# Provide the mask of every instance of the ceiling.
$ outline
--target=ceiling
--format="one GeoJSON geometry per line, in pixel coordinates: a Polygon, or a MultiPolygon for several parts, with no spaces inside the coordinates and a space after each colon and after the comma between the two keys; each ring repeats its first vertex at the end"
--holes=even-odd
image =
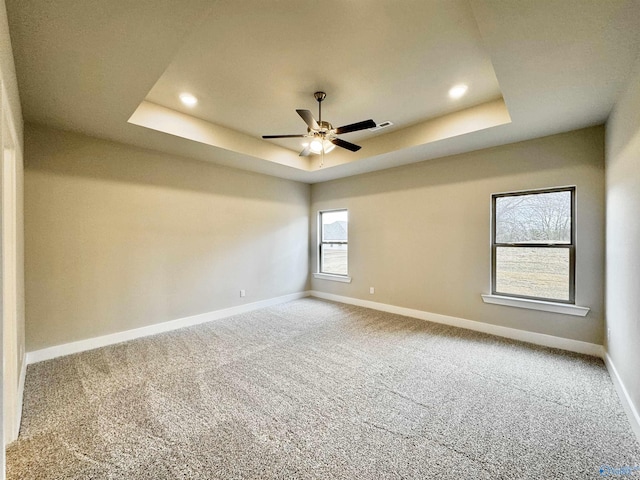
{"type": "Polygon", "coordinates": [[[6,0],[24,118],[28,121],[237,168],[313,183],[604,123],[640,52],[640,0],[444,0],[362,1],[252,0],[192,0],[177,2],[169,0],[6,0]],[[309,109],[318,117],[313,91],[328,92],[321,114],[335,126],[372,118],[378,123],[390,120],[394,126],[374,132],[366,130],[340,136],[364,147],[356,153],[337,148],[325,157],[321,168],[319,156],[299,157],[302,139],[263,140],[260,135],[306,133],[306,126],[294,110],[309,109]],[[467,95],[455,101],[447,96],[448,89],[459,82],[468,85],[467,95]],[[190,92],[200,100],[194,108],[185,107],[177,97],[183,92],[190,92]]]}

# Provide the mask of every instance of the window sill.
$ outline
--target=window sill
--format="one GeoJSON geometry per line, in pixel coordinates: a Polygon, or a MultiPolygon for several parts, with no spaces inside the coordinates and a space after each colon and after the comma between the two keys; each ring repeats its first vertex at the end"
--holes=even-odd
{"type": "Polygon", "coordinates": [[[578,316],[586,316],[591,308],[568,304],[545,301],[495,295],[481,294],[484,303],[501,305],[549,312],[578,316]]]}
{"type": "Polygon", "coordinates": [[[351,283],[351,279],[352,280],[350,276],[339,275],[335,275],[322,273],[314,273],[312,274],[314,278],[345,283],[351,283]]]}

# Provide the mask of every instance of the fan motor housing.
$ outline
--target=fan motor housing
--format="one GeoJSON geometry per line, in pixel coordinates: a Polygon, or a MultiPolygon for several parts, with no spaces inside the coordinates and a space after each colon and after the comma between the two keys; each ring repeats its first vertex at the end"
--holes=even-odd
{"type": "Polygon", "coordinates": [[[332,124],[326,121],[319,121],[318,123],[319,127],[320,127],[318,131],[311,130],[310,128],[307,128],[309,134],[320,134],[323,136],[329,135],[335,133],[335,129],[333,128],[332,124]]]}

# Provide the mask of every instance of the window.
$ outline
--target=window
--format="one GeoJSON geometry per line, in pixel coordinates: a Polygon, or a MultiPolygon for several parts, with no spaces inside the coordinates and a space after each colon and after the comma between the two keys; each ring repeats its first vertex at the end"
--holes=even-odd
{"type": "Polygon", "coordinates": [[[318,271],[322,274],[339,275],[348,276],[348,211],[344,209],[342,210],[336,210],[319,212],[319,260],[318,271]]]}
{"type": "Polygon", "coordinates": [[[497,194],[492,195],[492,294],[566,303],[575,304],[575,186],[542,190],[497,194]]]}

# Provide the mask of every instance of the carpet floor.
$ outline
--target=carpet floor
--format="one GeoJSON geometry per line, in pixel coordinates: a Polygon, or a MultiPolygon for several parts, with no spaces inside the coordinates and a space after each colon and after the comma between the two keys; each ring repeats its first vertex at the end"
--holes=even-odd
{"type": "Polygon", "coordinates": [[[8,479],[569,479],[600,478],[600,467],[640,466],[640,450],[602,360],[357,307],[308,298],[202,325],[43,362],[28,366],[23,418],[19,439],[7,448],[8,479]]]}

